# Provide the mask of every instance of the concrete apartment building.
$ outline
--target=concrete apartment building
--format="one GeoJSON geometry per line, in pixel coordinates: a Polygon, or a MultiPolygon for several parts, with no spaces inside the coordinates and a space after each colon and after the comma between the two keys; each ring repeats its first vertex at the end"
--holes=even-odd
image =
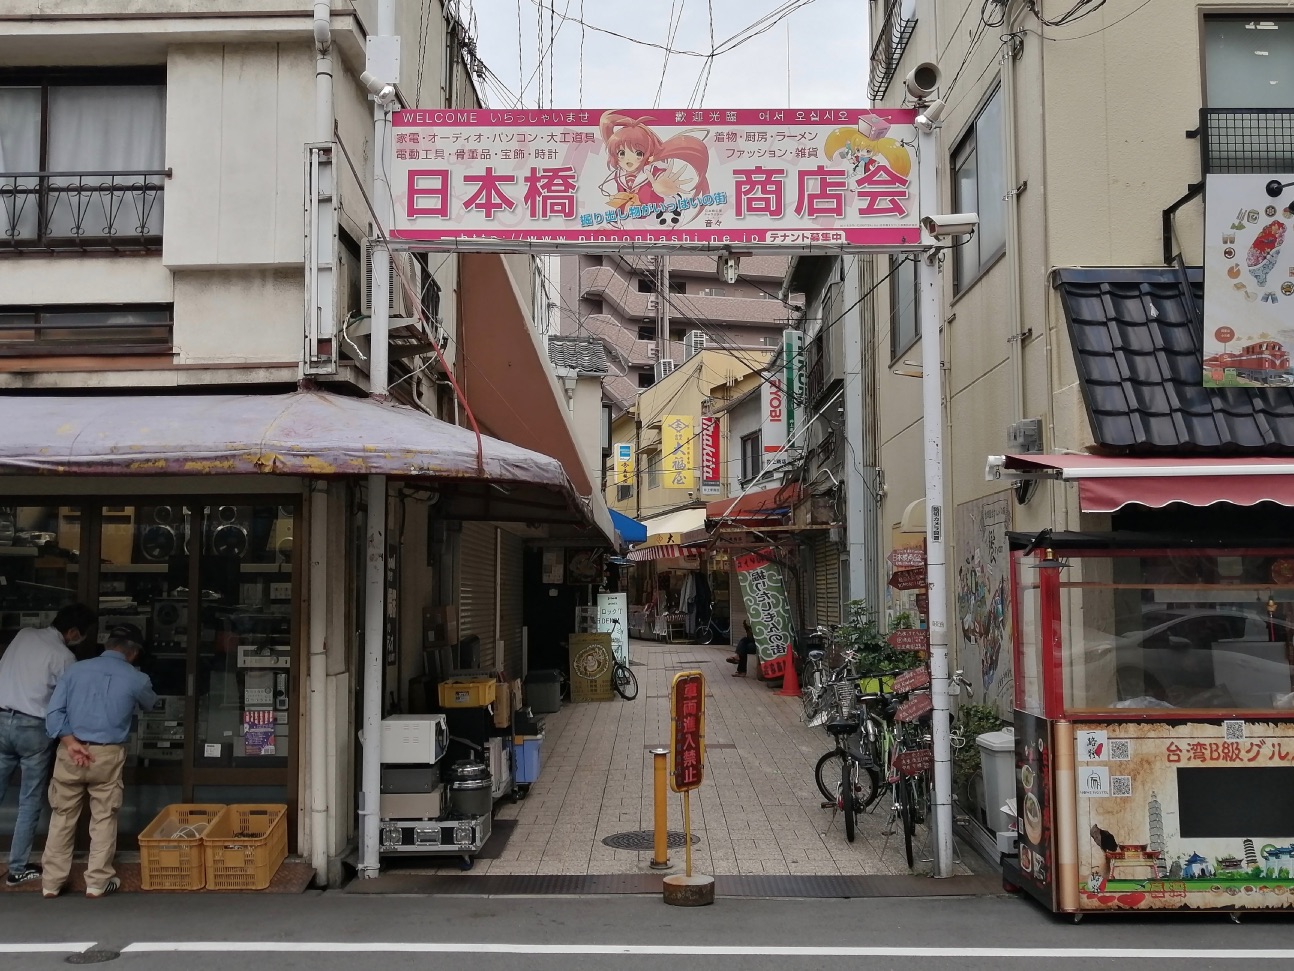
{"type": "MultiPolygon", "coordinates": [[[[1011,710],[1010,609],[990,621],[975,588],[1010,595],[1005,531],[1186,531],[1259,535],[1286,516],[1282,506],[1260,508],[1220,487],[1209,510],[1191,490],[1211,481],[1160,468],[1200,455],[1228,461],[1288,454],[1294,437],[1294,402],[1287,387],[1205,389],[1200,373],[1204,322],[1200,268],[1217,239],[1205,238],[1205,180],[1218,174],[1249,173],[1259,182],[1291,169],[1294,152],[1294,23],[1288,5],[1234,2],[1091,5],[1067,21],[1071,0],[886,2],[872,4],[870,88],[878,108],[911,104],[903,79],[919,62],[936,62],[943,74],[938,96],[948,104],[938,134],[939,212],[978,212],[979,230],[942,258],[942,312],[937,334],[915,310],[915,266],[896,257],[875,259],[862,272],[868,361],[873,362],[876,464],[883,476],[880,542],[888,547],[924,497],[920,340],[940,340],[944,402],[945,522],[949,528],[950,637],[958,658],[989,702],[1011,710]],[[1111,500],[1092,499],[1098,475],[1127,485],[1111,500]],[[1167,473],[1163,496],[1137,493],[1167,473]],[[1010,482],[1011,470],[1041,477],[1010,482]]],[[[1066,598],[1065,636],[1081,645],[1084,629],[1136,624],[1116,596],[1074,589],[1066,598]]],[[[1068,569],[1064,580],[1143,582],[1134,565],[1117,560],[1068,569]]],[[[1034,636],[1029,604],[1012,604],[1028,638],[1034,636]]],[[[1078,671],[1070,684],[1081,703],[1084,676],[1078,671]]]]}
{"type": "Polygon", "coordinates": [[[787,263],[784,257],[763,256],[745,257],[741,263],[741,277],[732,285],[718,280],[714,258],[703,255],[667,255],[662,258],[636,255],[599,256],[579,254],[560,257],[560,330],[561,334],[593,337],[605,343],[613,372],[604,383],[606,397],[618,413],[628,407],[639,390],[650,386],[664,373],[657,363],[663,358],[677,365],[701,348],[778,347],[781,332],[794,316],[776,295],[787,263]],[[667,272],[668,300],[659,300],[662,261],[667,272]],[[662,350],[657,339],[662,336],[669,344],[662,350]]]}
{"type": "MultiPolygon", "coordinates": [[[[363,661],[381,654],[384,700],[417,711],[411,680],[424,673],[423,647],[446,637],[449,612],[461,637],[480,637],[479,666],[522,674],[523,591],[547,541],[603,548],[615,538],[596,475],[602,456],[577,444],[576,418],[536,328],[535,261],[525,255],[395,253],[387,396],[370,399],[370,254],[373,250],[374,104],[359,79],[377,23],[377,2],[15,1],[0,8],[0,414],[7,437],[0,445],[0,644],[75,599],[146,630],[150,670],[166,711],[143,718],[131,744],[121,819],[125,847],[163,805],[182,802],[283,802],[289,806],[289,851],[310,859],[323,883],[335,883],[355,842],[357,741],[363,661]],[[387,609],[381,638],[365,623],[365,512],[375,503],[387,505],[387,609]],[[322,231],[323,255],[316,260],[304,241],[322,231]],[[388,495],[370,495],[367,484],[384,481],[388,495]]],[[[394,33],[403,40],[396,94],[405,106],[478,106],[478,63],[461,3],[396,4],[394,33]]]]}

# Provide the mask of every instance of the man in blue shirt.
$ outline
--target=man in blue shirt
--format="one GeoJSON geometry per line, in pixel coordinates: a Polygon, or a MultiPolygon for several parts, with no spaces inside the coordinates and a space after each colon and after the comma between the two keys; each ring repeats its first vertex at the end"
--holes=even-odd
{"type": "Polygon", "coordinates": [[[85,877],[87,897],[98,898],[115,892],[121,885],[113,867],[117,840],[118,814],[123,794],[122,773],[126,756],[126,746],[136,709],[151,710],[157,701],[150,678],[134,667],[142,652],[144,637],[137,625],[125,624],[110,628],[103,655],[71,665],[59,681],[47,709],[46,730],[59,744],[49,794],[52,816],[42,862],[42,889],[46,899],[59,896],[70,873],[75,834],[83,803],[88,795],[91,813],[89,858],[85,877]]]}

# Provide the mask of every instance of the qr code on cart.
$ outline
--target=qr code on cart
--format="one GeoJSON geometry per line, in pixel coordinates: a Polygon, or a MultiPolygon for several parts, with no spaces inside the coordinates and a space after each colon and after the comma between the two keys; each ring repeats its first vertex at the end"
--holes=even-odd
{"type": "Polygon", "coordinates": [[[1228,741],[1240,741],[1245,739],[1245,722],[1238,720],[1229,720],[1223,722],[1224,732],[1224,739],[1228,741]]]}
{"type": "Polygon", "coordinates": [[[1110,796],[1132,796],[1132,781],[1130,776],[1112,776],[1110,780],[1111,785],[1110,796]]]}
{"type": "Polygon", "coordinates": [[[1109,739],[1109,761],[1129,761],[1131,757],[1130,752],[1130,740],[1124,739],[1109,739]]]}

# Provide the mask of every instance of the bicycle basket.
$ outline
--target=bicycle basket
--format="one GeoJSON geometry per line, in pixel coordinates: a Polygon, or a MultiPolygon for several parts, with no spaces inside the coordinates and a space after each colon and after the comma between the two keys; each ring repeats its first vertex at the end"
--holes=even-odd
{"type": "Polygon", "coordinates": [[[850,680],[834,682],[831,686],[834,696],[834,709],[837,716],[847,717],[852,715],[855,710],[856,695],[854,682],[850,680]]]}

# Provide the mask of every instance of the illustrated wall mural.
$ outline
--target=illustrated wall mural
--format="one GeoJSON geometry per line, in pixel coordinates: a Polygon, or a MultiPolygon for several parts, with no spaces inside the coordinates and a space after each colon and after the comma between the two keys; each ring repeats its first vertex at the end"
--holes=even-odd
{"type": "Polygon", "coordinates": [[[957,640],[957,662],[976,689],[976,703],[993,704],[1003,716],[1009,716],[1013,706],[1014,674],[1008,615],[1008,589],[1009,563],[1006,534],[1010,516],[1010,493],[1000,493],[957,506],[955,525],[957,550],[956,571],[956,614],[953,625],[957,640]]]}

